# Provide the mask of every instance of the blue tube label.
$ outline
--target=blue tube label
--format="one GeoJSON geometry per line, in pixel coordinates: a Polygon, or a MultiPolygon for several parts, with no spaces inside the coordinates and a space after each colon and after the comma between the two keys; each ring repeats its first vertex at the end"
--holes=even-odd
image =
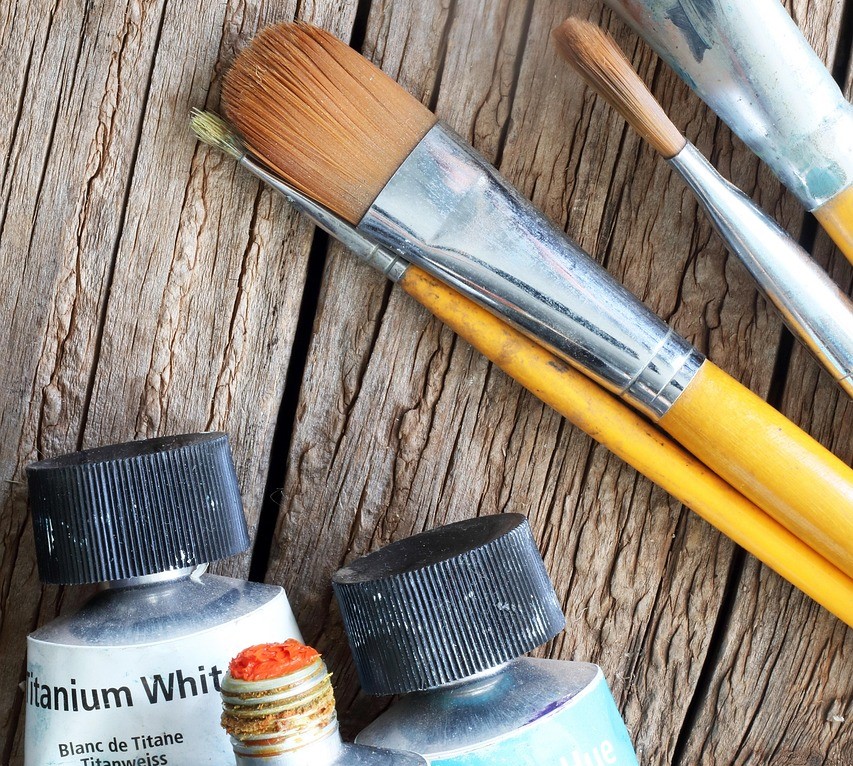
{"type": "Polygon", "coordinates": [[[627,731],[601,672],[581,693],[562,704],[546,711],[526,725],[510,733],[467,750],[428,756],[430,763],[443,766],[637,766],[637,760],[627,731]]]}

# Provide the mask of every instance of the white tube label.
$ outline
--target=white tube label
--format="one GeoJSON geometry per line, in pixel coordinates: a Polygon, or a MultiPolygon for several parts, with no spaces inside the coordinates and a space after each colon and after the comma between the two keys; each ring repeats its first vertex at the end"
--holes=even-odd
{"type": "Polygon", "coordinates": [[[28,639],[28,666],[25,690],[25,765],[33,766],[234,766],[232,745],[219,723],[221,712],[220,683],[230,659],[248,645],[301,637],[283,591],[259,609],[225,624],[173,640],[121,647],[63,645],[28,639]]]}

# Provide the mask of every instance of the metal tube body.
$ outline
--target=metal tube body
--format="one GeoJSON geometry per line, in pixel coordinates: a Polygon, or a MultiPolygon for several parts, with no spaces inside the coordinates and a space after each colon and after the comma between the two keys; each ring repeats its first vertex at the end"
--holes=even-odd
{"type": "Polygon", "coordinates": [[[779,0],[604,0],[623,17],[758,156],[762,158],[808,210],[813,210],[853,184],[853,109],[779,0]]]}
{"type": "Polygon", "coordinates": [[[668,161],[681,175],[692,189],[732,251],[739,257],[764,293],[778,309],[788,327],[812,352],[848,394],[853,396],[853,303],[795,241],[745,194],[720,176],[701,153],[689,141],[680,152],[668,161]]]}
{"type": "Polygon", "coordinates": [[[692,379],[704,358],[560,231],[515,190],[485,160],[440,122],[425,136],[385,186],[360,223],[359,230],[398,253],[499,316],[653,418],[661,418],[692,379]]]}

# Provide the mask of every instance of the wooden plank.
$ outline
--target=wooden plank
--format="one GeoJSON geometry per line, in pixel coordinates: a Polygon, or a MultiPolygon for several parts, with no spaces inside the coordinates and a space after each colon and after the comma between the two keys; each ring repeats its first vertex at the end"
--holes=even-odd
{"type": "MultiPolygon", "coordinates": [[[[359,695],[327,581],[339,563],[401,536],[476,513],[521,510],[529,515],[568,613],[569,629],[545,653],[602,663],[645,762],[671,762],[694,694],[704,689],[706,664],[715,662],[715,620],[727,621],[726,586],[735,587],[742,564],[730,543],[525,394],[394,291],[385,305],[377,283],[357,266],[335,259],[330,263],[297,418],[269,581],[286,582],[307,638],[318,643],[335,669],[339,708],[350,731],[364,725],[385,703],[359,695]],[[355,316],[339,308],[356,305],[355,316]]],[[[501,169],[557,221],[568,219],[568,229],[649,304],[760,394],[768,394],[781,326],[736,264],[727,256],[682,183],[623,126],[620,119],[567,76],[551,51],[547,33],[568,11],[590,12],[585,3],[536,3],[528,20],[526,8],[470,1],[454,5],[447,40],[433,49],[442,75],[437,94],[414,76],[424,65],[405,67],[410,52],[425,55],[410,34],[441,23],[423,15],[417,27],[398,5],[373,4],[365,50],[492,158],[501,158],[501,169]]],[[[722,168],[797,233],[803,214],[775,180],[624,27],[613,21],[611,26],[684,129],[722,168]]],[[[811,618],[798,613],[796,625],[811,618]]]]}
{"type": "MultiPolygon", "coordinates": [[[[0,304],[10,319],[0,383],[10,405],[0,408],[0,760],[21,763],[20,681],[25,633],[80,600],[80,592],[38,588],[21,479],[24,463],[40,455],[129,438],[209,427],[231,432],[251,525],[255,527],[307,268],[311,231],[276,199],[219,156],[195,145],[185,126],[189,106],[217,103],[220,76],[234,50],[264,22],[299,14],[347,38],[356,16],[356,2],[180,4],[149,0],[124,7],[11,2],[0,7],[2,191],[0,195],[0,258],[9,282],[0,304]]],[[[527,394],[384,281],[333,245],[327,263],[307,366],[291,372],[302,381],[292,439],[268,580],[286,585],[307,639],[318,644],[335,672],[339,709],[350,734],[386,704],[360,695],[328,583],[332,570],[354,556],[424,528],[480,513],[527,512],[568,615],[568,629],[541,654],[602,663],[644,762],[715,763],[846,761],[849,721],[850,631],[527,394]]],[[[572,11],[609,25],[677,122],[722,169],[797,235],[801,210],[751,154],[610,14],[580,0],[413,2],[372,1],[363,50],[462,133],[620,279],[721,364],[763,396],[769,392],[781,325],[715,237],[684,186],[600,101],[578,84],[550,49],[549,30],[572,11]]],[[[788,415],[851,461],[851,409],[811,360],[795,348],[782,404],[788,415]]],[[[795,15],[822,56],[834,57],[843,0],[797,0],[795,15]]],[[[849,286],[850,271],[820,235],[815,252],[849,286]]],[[[218,569],[244,574],[245,556],[218,569]]]]}
{"type": "MultiPolygon", "coordinates": [[[[227,159],[196,144],[186,124],[190,106],[217,105],[219,77],[236,46],[253,35],[262,23],[293,17],[296,2],[265,9],[263,3],[167,5],[160,1],[99,8],[65,3],[43,20],[42,4],[20,5],[4,31],[26,58],[29,45],[36,51],[29,76],[20,83],[21,117],[9,148],[4,194],[9,210],[0,242],[4,266],[15,280],[2,299],[11,319],[9,362],[3,369],[3,386],[23,407],[2,408],[2,613],[0,683],[0,753],[18,763],[22,756],[19,681],[23,675],[24,639],[29,631],[80,600],[80,590],[39,589],[22,482],[24,464],[37,457],[94,445],[167,433],[222,429],[231,435],[251,529],[255,529],[302,290],[312,229],[227,159]]],[[[355,15],[355,2],[338,2],[306,10],[307,17],[346,35],[355,15]]],[[[248,555],[216,566],[217,571],[246,575],[248,555]]]]}
{"type": "MultiPolygon", "coordinates": [[[[23,466],[39,456],[77,447],[115,242],[119,235],[121,204],[128,181],[162,3],[147,3],[135,10],[117,7],[102,20],[89,16],[81,5],[64,4],[45,11],[44,2],[7,4],[10,11],[3,28],[3,49],[20,74],[8,80],[15,87],[3,92],[3,124],[9,140],[4,144],[3,227],[0,236],[0,257],[8,282],[2,296],[6,363],[0,372],[6,402],[0,413],[2,444],[0,503],[2,542],[0,574],[0,645],[4,646],[0,666],[0,752],[6,763],[21,706],[17,684],[23,675],[24,639],[37,623],[43,595],[37,581],[31,531],[27,521],[23,466]]],[[[56,591],[49,591],[45,606],[49,612],[55,603],[56,591]]]]}
{"type": "MultiPolygon", "coordinates": [[[[452,449],[451,424],[434,422],[428,409],[419,407],[421,397],[433,401],[441,390],[453,336],[396,292],[389,293],[386,281],[335,247],[329,261],[302,388],[281,503],[281,514],[267,580],[285,583],[305,638],[320,647],[335,675],[340,714],[365,724],[377,706],[354,701],[356,687],[346,644],[334,611],[329,583],[332,572],[349,555],[368,550],[375,531],[381,541],[390,539],[400,524],[402,534],[417,527],[419,506],[412,493],[430,493],[430,477],[416,477],[419,470],[431,471],[428,463],[417,458],[434,429],[452,449]],[[394,356],[376,366],[375,347],[392,347],[394,356]],[[411,499],[411,509],[401,513],[400,505],[411,499]]],[[[373,2],[365,42],[366,53],[426,103],[431,102],[441,68],[443,39],[451,19],[447,7],[439,4],[404,4],[389,2],[373,2]]],[[[470,360],[483,374],[487,365],[475,357],[470,360]]]]}

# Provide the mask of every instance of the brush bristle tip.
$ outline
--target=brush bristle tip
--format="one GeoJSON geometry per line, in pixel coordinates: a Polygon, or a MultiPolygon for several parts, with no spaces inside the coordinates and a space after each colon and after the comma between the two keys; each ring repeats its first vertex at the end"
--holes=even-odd
{"type": "Polygon", "coordinates": [[[237,159],[245,155],[245,148],[240,140],[222,118],[211,112],[193,108],[190,113],[190,126],[199,140],[224,152],[237,159]]]}
{"type": "Polygon", "coordinates": [[[640,135],[665,157],[670,158],[679,152],[685,144],[685,139],[670,120],[610,35],[596,25],[582,19],[570,17],[553,30],[553,38],[559,52],[605,100],[615,107],[640,135]]]}
{"type": "Polygon", "coordinates": [[[270,27],[262,31],[238,57],[224,79],[222,94],[225,113],[240,132],[252,152],[290,184],[351,222],[356,224],[395,171],[435,121],[435,117],[397,83],[347,45],[324,30],[299,22],[270,27]]]}

